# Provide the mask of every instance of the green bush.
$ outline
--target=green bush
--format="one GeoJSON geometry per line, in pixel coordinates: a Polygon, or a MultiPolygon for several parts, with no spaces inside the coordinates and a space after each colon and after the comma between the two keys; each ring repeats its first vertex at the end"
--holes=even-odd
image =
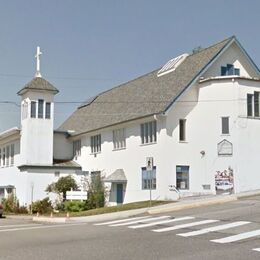
{"type": "Polygon", "coordinates": [[[105,200],[106,192],[104,184],[100,175],[101,174],[97,174],[92,176],[91,181],[88,188],[88,193],[87,208],[90,209],[104,207],[105,205],[105,200]]]}
{"type": "Polygon", "coordinates": [[[23,214],[27,214],[28,212],[27,208],[24,206],[19,206],[19,202],[15,195],[13,194],[11,194],[7,197],[9,198],[5,198],[2,200],[3,208],[4,206],[4,211],[8,213],[23,214]]]}
{"type": "Polygon", "coordinates": [[[64,203],[65,207],[65,211],[70,212],[80,212],[86,210],[87,208],[86,202],[82,201],[67,201],[64,203]]]}
{"type": "Polygon", "coordinates": [[[38,212],[38,213],[43,214],[49,213],[52,212],[53,208],[50,200],[49,197],[47,197],[42,200],[40,200],[33,202],[32,207],[32,213],[34,213],[34,214],[38,212]]]}

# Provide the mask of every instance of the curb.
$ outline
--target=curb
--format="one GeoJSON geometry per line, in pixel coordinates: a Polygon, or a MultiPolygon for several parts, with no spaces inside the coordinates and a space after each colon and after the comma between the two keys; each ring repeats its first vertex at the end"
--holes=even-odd
{"type": "Polygon", "coordinates": [[[150,214],[156,214],[169,212],[182,210],[187,209],[195,208],[204,206],[208,206],[212,205],[221,204],[229,202],[236,201],[237,199],[237,197],[233,196],[229,196],[229,197],[214,199],[216,198],[199,201],[195,201],[184,203],[179,204],[177,203],[171,207],[159,208],[151,209],[147,211],[150,214]]]}

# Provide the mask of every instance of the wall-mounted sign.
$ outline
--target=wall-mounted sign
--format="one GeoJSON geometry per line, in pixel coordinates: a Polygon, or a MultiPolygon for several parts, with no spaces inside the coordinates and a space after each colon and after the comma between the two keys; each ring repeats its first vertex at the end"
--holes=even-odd
{"type": "Polygon", "coordinates": [[[218,144],[218,155],[221,156],[232,156],[233,152],[233,144],[225,139],[223,140],[219,143],[218,144]]]}
{"type": "Polygon", "coordinates": [[[227,167],[229,168],[223,171],[216,171],[215,176],[215,185],[216,193],[219,194],[230,194],[234,192],[234,179],[233,170],[231,167],[227,167]]]}
{"type": "Polygon", "coordinates": [[[148,171],[152,171],[153,169],[153,157],[147,157],[146,160],[146,170],[148,171]]]}

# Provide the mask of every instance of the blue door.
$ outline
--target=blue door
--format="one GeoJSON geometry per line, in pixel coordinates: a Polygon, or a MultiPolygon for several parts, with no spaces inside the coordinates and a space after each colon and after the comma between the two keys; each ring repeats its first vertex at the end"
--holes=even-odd
{"type": "Polygon", "coordinates": [[[117,184],[117,196],[116,200],[118,204],[123,203],[123,184],[117,184]]]}

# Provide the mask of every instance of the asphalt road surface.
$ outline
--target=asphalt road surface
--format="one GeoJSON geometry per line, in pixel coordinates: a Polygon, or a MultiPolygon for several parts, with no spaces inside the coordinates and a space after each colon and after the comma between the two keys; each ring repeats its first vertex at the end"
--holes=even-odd
{"type": "Polygon", "coordinates": [[[229,259],[260,259],[260,197],[249,198],[226,204],[155,215],[144,215],[107,222],[91,223],[47,224],[41,224],[23,220],[0,219],[0,259],[17,259],[21,260],[38,259],[129,259],[173,259],[192,260],[229,259]]]}

